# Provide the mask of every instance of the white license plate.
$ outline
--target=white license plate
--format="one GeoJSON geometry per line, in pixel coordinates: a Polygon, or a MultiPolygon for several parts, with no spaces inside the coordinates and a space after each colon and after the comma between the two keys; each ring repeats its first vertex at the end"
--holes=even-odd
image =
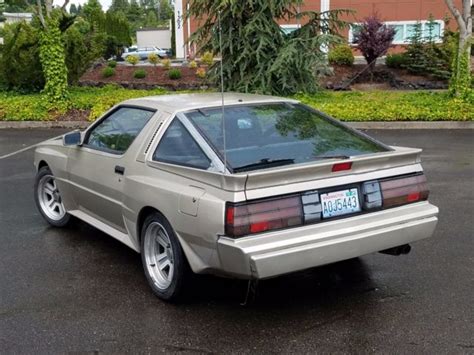
{"type": "Polygon", "coordinates": [[[322,208],[323,218],[333,217],[357,212],[361,210],[359,202],[358,194],[358,190],[354,188],[350,189],[332,192],[320,195],[322,208]]]}

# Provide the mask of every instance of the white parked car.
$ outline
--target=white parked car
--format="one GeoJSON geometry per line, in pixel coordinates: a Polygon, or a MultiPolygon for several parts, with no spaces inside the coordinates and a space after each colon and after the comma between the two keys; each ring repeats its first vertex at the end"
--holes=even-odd
{"type": "Polygon", "coordinates": [[[154,54],[158,55],[158,57],[162,58],[166,58],[170,56],[170,51],[167,49],[165,49],[157,47],[150,46],[148,47],[139,47],[134,51],[129,51],[122,54],[122,57],[125,61],[128,56],[133,55],[137,56],[142,60],[146,60],[150,54],[154,53],[154,54]]]}

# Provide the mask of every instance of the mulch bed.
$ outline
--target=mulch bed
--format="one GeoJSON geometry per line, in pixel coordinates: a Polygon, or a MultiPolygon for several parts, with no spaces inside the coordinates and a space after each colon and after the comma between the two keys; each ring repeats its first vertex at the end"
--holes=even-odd
{"type": "MultiPolygon", "coordinates": [[[[348,85],[349,81],[366,68],[366,64],[358,64],[351,66],[334,66],[333,75],[321,78],[320,84],[324,88],[332,90],[406,90],[429,89],[447,89],[447,82],[437,80],[428,76],[420,76],[414,75],[403,69],[388,68],[384,65],[377,65],[372,76],[366,71],[348,85]]],[[[161,66],[135,66],[117,65],[114,76],[107,78],[103,77],[102,72],[107,64],[100,64],[94,66],[81,77],[78,85],[99,87],[109,84],[117,84],[123,87],[133,89],[150,89],[160,87],[170,90],[205,89],[211,85],[204,79],[196,77],[196,70],[188,67],[172,67],[180,69],[182,75],[180,79],[174,80],[168,77],[168,70],[161,66]],[[138,68],[146,71],[146,77],[141,79],[134,78],[133,74],[138,68]]]]}
{"type": "Polygon", "coordinates": [[[443,89],[447,88],[447,82],[441,81],[428,76],[414,75],[403,69],[388,68],[386,65],[377,65],[372,76],[368,73],[368,69],[364,72],[346,87],[347,83],[358,74],[366,68],[366,64],[358,64],[351,66],[333,66],[334,71],[333,75],[325,77],[321,79],[321,86],[328,89],[339,90],[343,89],[348,90],[352,89],[359,90],[398,90],[437,89],[443,89]]]}
{"type": "Polygon", "coordinates": [[[81,121],[87,121],[90,113],[90,110],[69,109],[66,113],[58,115],[55,117],[55,121],[60,121],[64,122],[67,121],[72,121],[76,122],[81,121]]]}
{"type": "Polygon", "coordinates": [[[151,66],[133,66],[117,65],[115,69],[115,75],[105,79],[102,74],[105,65],[98,65],[86,72],[80,79],[79,84],[83,86],[101,86],[114,83],[122,86],[126,88],[141,89],[149,89],[158,87],[162,87],[171,90],[194,89],[200,89],[209,85],[205,79],[201,79],[196,76],[196,69],[192,69],[188,67],[172,67],[180,70],[182,75],[180,79],[173,80],[168,77],[169,70],[159,66],[155,67],[151,66]],[[134,78],[134,72],[139,69],[143,69],[146,73],[146,77],[141,79],[134,78]]]}

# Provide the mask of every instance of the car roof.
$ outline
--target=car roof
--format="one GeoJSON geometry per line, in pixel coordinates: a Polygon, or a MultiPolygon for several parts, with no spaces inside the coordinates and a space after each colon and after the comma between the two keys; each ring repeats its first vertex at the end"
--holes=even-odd
{"type": "MultiPolygon", "coordinates": [[[[152,96],[128,100],[122,103],[125,105],[135,105],[169,112],[186,111],[194,109],[212,107],[218,107],[222,105],[222,97],[221,93],[195,93],[193,94],[179,94],[152,96]]],[[[272,96],[237,93],[224,93],[224,100],[225,106],[258,103],[287,102],[295,103],[299,102],[296,100],[272,96]]]]}

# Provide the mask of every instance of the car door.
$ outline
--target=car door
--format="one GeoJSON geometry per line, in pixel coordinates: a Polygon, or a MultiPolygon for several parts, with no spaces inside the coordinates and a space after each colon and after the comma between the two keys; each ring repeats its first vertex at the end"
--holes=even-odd
{"type": "Polygon", "coordinates": [[[137,54],[142,61],[147,55],[146,50],[146,48],[145,47],[141,47],[137,49],[137,54]]]}
{"type": "Polygon", "coordinates": [[[127,172],[127,168],[135,161],[133,149],[129,149],[136,138],[156,111],[145,108],[126,106],[119,106],[87,131],[85,135],[83,144],[70,150],[68,162],[68,171],[73,193],[73,197],[79,209],[91,216],[125,233],[125,227],[122,215],[122,201],[123,177],[127,172]]]}

